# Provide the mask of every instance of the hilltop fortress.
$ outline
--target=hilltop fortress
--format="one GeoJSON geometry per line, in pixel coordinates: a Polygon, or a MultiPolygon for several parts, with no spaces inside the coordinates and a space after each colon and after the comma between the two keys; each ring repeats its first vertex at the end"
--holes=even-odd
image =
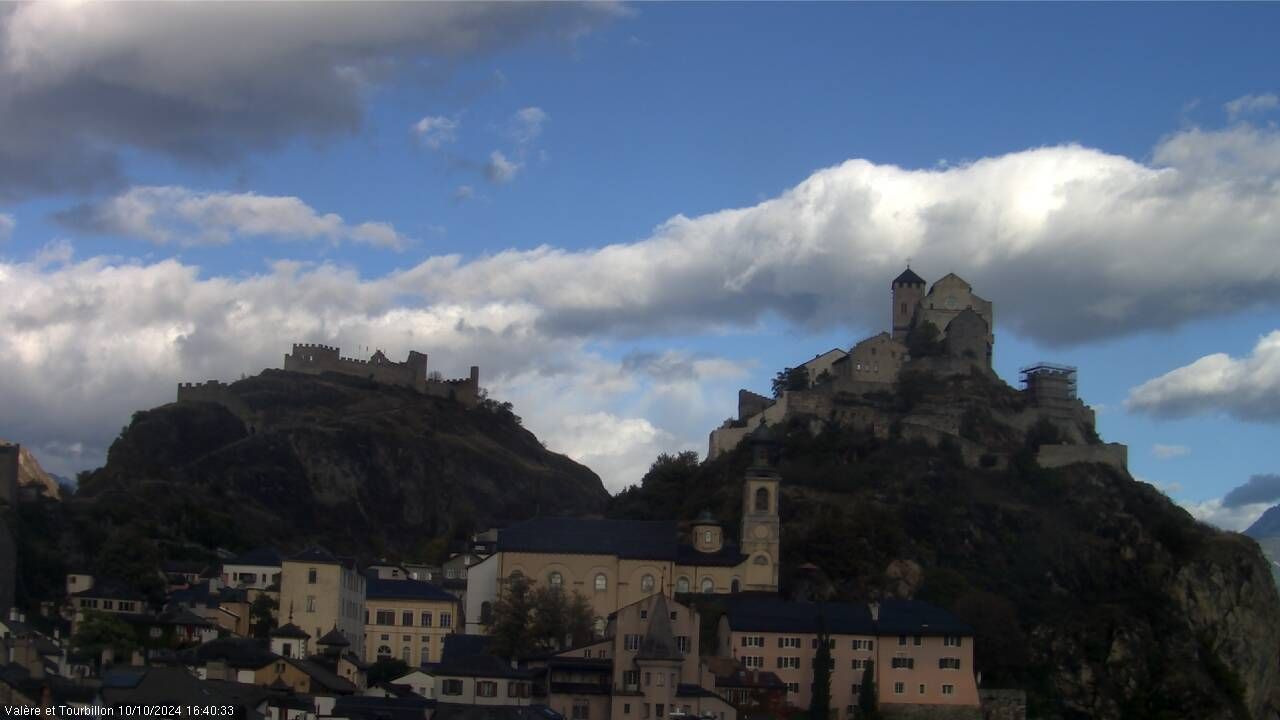
{"type": "MultiPolygon", "coordinates": [[[[741,388],[738,399],[738,413],[709,434],[708,460],[734,449],[751,431],[763,424],[775,425],[800,417],[867,428],[886,438],[891,432],[937,444],[945,440],[959,445],[967,463],[987,466],[1003,464],[1008,458],[994,456],[978,443],[964,437],[962,430],[968,408],[959,406],[916,408],[901,418],[888,409],[884,400],[896,394],[905,369],[940,378],[978,374],[999,381],[991,367],[994,344],[993,303],[975,294],[970,284],[951,272],[926,289],[926,281],[909,268],[892,281],[890,330],[864,339],[845,351],[837,347],[788,370],[788,383],[773,398],[741,388]]],[[[1042,362],[1022,369],[1023,390],[1020,409],[1002,412],[1000,421],[1025,432],[1043,420],[1056,429],[1062,442],[1042,445],[1037,456],[1041,466],[1051,467],[1078,462],[1100,462],[1124,469],[1128,463],[1125,445],[1097,442],[1094,411],[1077,397],[1076,368],[1042,362]]]]}
{"type": "MultiPolygon", "coordinates": [[[[342,357],[337,347],[318,344],[302,344],[294,343],[290,353],[284,356],[283,370],[318,375],[326,373],[335,373],[363,378],[383,384],[409,387],[427,395],[451,399],[469,407],[475,407],[480,401],[479,366],[471,366],[468,378],[445,379],[428,372],[428,355],[411,350],[405,362],[393,362],[380,350],[376,350],[368,360],[342,357]]],[[[214,380],[203,383],[180,383],[177,390],[177,402],[212,402],[224,405],[243,417],[250,413],[239,399],[227,391],[227,384],[214,380]]]]}

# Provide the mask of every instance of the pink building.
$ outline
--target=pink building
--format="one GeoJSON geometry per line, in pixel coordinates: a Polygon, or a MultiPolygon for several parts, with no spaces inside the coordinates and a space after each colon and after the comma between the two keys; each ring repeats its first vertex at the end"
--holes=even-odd
{"type": "Polygon", "coordinates": [[[825,618],[832,661],[831,704],[841,718],[853,717],[869,662],[881,707],[892,705],[937,705],[978,707],[979,701],[973,666],[973,630],[947,612],[922,602],[891,600],[871,604],[811,603],[786,601],[772,595],[745,594],[731,597],[718,629],[719,655],[735,657],[745,668],[773,671],[787,686],[787,702],[799,708],[807,708],[811,698],[814,661],[818,646],[818,616],[825,618]]]}

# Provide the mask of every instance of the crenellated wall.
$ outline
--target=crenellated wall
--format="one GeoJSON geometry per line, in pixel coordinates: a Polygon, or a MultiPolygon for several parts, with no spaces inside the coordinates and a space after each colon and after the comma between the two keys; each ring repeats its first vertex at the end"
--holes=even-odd
{"type": "Polygon", "coordinates": [[[284,356],[284,369],[288,371],[316,374],[331,372],[365,378],[384,384],[411,387],[428,395],[453,399],[468,406],[475,406],[480,399],[479,366],[471,366],[469,377],[454,379],[433,379],[428,376],[428,354],[410,350],[406,362],[393,362],[379,349],[367,360],[341,356],[338,347],[316,344],[293,344],[291,353],[284,356]]]}

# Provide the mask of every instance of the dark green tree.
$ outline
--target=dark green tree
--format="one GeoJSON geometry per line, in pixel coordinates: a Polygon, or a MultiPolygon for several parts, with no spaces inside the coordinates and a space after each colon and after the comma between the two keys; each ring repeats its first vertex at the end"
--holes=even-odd
{"type": "Polygon", "coordinates": [[[830,686],[832,665],[831,648],[831,642],[824,616],[820,610],[817,619],[817,639],[818,647],[813,660],[813,684],[811,700],[808,714],[809,720],[826,720],[830,717],[831,707],[831,690],[830,686]]]}
{"type": "Polygon", "coordinates": [[[905,343],[912,358],[918,358],[942,355],[945,351],[945,345],[935,325],[931,322],[919,322],[910,329],[905,339],[905,343]]]}
{"type": "Polygon", "coordinates": [[[508,581],[507,586],[493,606],[492,619],[488,627],[491,638],[491,650],[502,657],[521,657],[584,642],[592,638],[594,614],[588,600],[578,592],[568,593],[557,587],[534,587],[524,576],[517,576],[508,581]]]}
{"type": "Polygon", "coordinates": [[[801,366],[793,368],[786,368],[776,374],[772,382],[772,389],[774,397],[780,397],[784,391],[795,391],[808,389],[810,385],[810,379],[808,369],[801,366]]]}
{"type": "Polygon", "coordinates": [[[83,619],[78,625],[76,633],[71,637],[71,645],[77,651],[96,658],[100,657],[103,651],[108,649],[112,650],[118,661],[127,662],[129,654],[140,646],[132,627],[114,615],[95,611],[88,611],[83,619]]]}
{"type": "Polygon", "coordinates": [[[254,638],[267,638],[270,632],[276,625],[274,612],[278,609],[278,602],[266,593],[259,593],[250,606],[250,632],[254,638]]]}
{"type": "Polygon", "coordinates": [[[874,661],[867,660],[860,683],[858,700],[859,720],[875,720],[879,717],[877,692],[874,675],[874,661]]]}
{"type": "Polygon", "coordinates": [[[382,657],[372,664],[367,671],[367,683],[370,688],[381,683],[389,682],[406,674],[409,670],[408,664],[399,658],[382,657]]]}

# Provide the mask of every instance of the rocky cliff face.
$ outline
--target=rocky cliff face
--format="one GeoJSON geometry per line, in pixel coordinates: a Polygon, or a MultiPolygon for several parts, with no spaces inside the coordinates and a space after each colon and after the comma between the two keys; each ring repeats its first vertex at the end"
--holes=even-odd
{"type": "MultiPolygon", "coordinates": [[[[784,592],[856,600],[887,596],[917,597],[952,609],[976,629],[975,661],[987,688],[1021,688],[1028,692],[1029,717],[1044,719],[1143,718],[1235,720],[1273,718],[1280,702],[1280,602],[1266,562],[1253,540],[1200,524],[1160,492],[1110,465],[1078,463],[1048,470],[1035,463],[1037,443],[1057,441],[1039,424],[1023,428],[1000,419],[1016,410],[1017,393],[994,378],[976,377],[917,382],[910,397],[882,397],[878,426],[803,416],[776,430],[784,436],[781,452],[784,592]],[[987,468],[966,461],[967,449],[944,433],[937,442],[896,429],[883,434],[880,423],[944,412],[962,415],[960,437],[1009,462],[987,468]],[[821,569],[821,582],[794,572],[806,561],[821,569]]],[[[709,507],[733,526],[740,514],[741,477],[749,460],[744,447],[709,464],[659,462],[639,489],[617,496],[610,511],[617,516],[642,517],[672,513],[688,518],[709,507]]]]}
{"type": "MultiPolygon", "coordinates": [[[[56,500],[61,499],[61,489],[56,479],[44,470],[33,453],[30,452],[26,446],[20,446],[19,455],[18,482],[19,487],[36,487],[42,496],[56,500]]],[[[0,439],[0,444],[6,444],[5,440],[0,439]]]]}
{"type": "Polygon", "coordinates": [[[264,543],[290,548],[318,541],[339,552],[421,559],[431,540],[530,516],[537,511],[547,514],[587,514],[601,511],[609,498],[599,478],[589,469],[548,450],[509,411],[496,405],[469,409],[451,401],[341,376],[310,376],[271,370],[228,386],[233,403],[181,402],[138,413],[110,449],[106,465],[83,479],[73,504],[76,515],[95,511],[116,527],[127,525],[157,542],[161,556],[170,556],[169,548],[243,548],[264,543]]]}

